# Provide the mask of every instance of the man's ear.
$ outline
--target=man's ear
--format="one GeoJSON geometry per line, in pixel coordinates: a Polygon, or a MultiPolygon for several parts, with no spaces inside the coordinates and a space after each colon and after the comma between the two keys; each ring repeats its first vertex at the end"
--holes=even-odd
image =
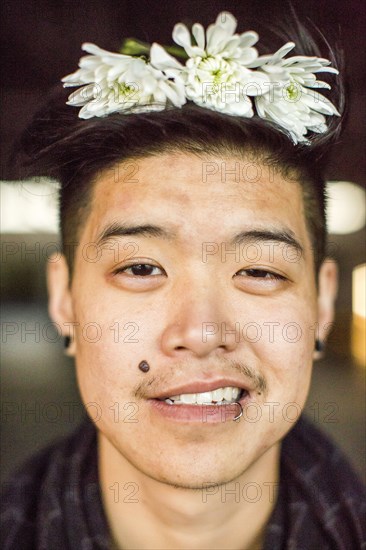
{"type": "Polygon", "coordinates": [[[47,270],[47,283],[49,299],[48,306],[49,314],[51,318],[59,327],[63,336],[70,338],[70,343],[66,350],[66,354],[72,356],[75,354],[75,343],[73,321],[74,323],[74,317],[71,292],[69,284],[69,270],[65,256],[54,255],[48,259],[47,270]]]}
{"type": "MultiPolygon", "coordinates": [[[[335,311],[335,302],[338,290],[338,270],[336,262],[332,259],[326,257],[320,268],[318,278],[318,318],[319,328],[317,338],[323,343],[324,343],[332,327],[335,311]]],[[[316,357],[320,356],[316,351],[316,357]]]]}

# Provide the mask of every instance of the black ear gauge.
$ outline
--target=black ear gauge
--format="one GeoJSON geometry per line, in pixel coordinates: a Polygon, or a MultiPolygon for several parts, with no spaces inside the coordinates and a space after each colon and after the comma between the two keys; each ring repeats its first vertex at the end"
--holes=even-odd
{"type": "Polygon", "coordinates": [[[319,339],[316,339],[315,342],[315,351],[319,352],[323,352],[325,348],[324,343],[324,342],[319,339]]]}
{"type": "Polygon", "coordinates": [[[138,366],[138,367],[141,371],[145,373],[149,371],[150,369],[150,367],[148,363],[144,360],[143,361],[142,360],[138,366]]]}
{"type": "Polygon", "coordinates": [[[70,344],[71,344],[71,340],[70,336],[66,336],[64,339],[64,347],[65,349],[69,348],[70,344]]]}

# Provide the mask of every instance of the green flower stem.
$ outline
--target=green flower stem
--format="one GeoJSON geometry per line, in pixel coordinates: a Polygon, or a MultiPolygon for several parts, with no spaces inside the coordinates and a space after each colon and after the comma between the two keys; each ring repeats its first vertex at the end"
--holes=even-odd
{"type": "Polygon", "coordinates": [[[126,55],[136,56],[149,54],[150,49],[150,45],[141,41],[131,38],[126,38],[123,42],[121,47],[119,53],[126,55]]]}
{"type": "MultiPolygon", "coordinates": [[[[123,42],[121,47],[119,53],[126,55],[135,56],[143,56],[148,57],[150,50],[150,44],[143,42],[133,38],[126,38],[123,42]]],[[[175,57],[177,57],[185,60],[189,58],[184,49],[178,46],[163,46],[166,51],[175,57]]]]}
{"type": "Polygon", "coordinates": [[[188,59],[188,56],[186,52],[182,47],[178,46],[164,46],[164,49],[170,54],[175,57],[177,57],[186,60],[188,59]]]}

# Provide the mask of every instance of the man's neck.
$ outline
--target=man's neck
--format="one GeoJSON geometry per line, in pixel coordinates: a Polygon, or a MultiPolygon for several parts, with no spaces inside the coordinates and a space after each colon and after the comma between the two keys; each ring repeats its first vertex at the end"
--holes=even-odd
{"type": "Polygon", "coordinates": [[[100,432],[98,438],[99,466],[99,474],[103,504],[115,547],[120,550],[155,549],[163,550],[180,549],[205,549],[256,550],[262,548],[266,526],[275,504],[279,474],[279,463],[280,443],[268,450],[236,480],[209,488],[195,490],[178,488],[152,479],[129,463],[100,432]]]}

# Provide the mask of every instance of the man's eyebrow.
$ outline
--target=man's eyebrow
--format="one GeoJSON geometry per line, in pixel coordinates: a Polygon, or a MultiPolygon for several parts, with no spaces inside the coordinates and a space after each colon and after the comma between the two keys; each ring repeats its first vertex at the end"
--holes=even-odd
{"type": "Polygon", "coordinates": [[[300,255],[304,255],[304,248],[296,238],[291,230],[282,229],[278,230],[276,229],[270,230],[251,230],[243,231],[234,236],[229,243],[230,245],[243,244],[253,242],[266,242],[273,241],[289,245],[297,251],[300,255]]]}
{"type": "MultiPolygon", "coordinates": [[[[151,224],[132,225],[121,223],[114,223],[105,227],[97,239],[97,244],[100,246],[109,240],[116,237],[127,236],[132,236],[147,237],[145,236],[158,237],[167,240],[172,240],[177,237],[177,233],[157,225],[151,224]]],[[[256,230],[245,230],[235,235],[229,242],[230,245],[243,244],[251,242],[266,242],[273,241],[286,244],[292,247],[302,255],[305,249],[295,237],[292,230],[282,229],[278,229],[264,230],[260,229],[256,230]]]]}
{"type": "Polygon", "coordinates": [[[137,236],[142,237],[146,236],[159,237],[164,239],[173,240],[177,236],[175,232],[166,229],[156,225],[151,224],[135,225],[120,223],[113,223],[105,228],[97,238],[96,243],[100,246],[106,242],[116,237],[127,236],[137,236]]]}

